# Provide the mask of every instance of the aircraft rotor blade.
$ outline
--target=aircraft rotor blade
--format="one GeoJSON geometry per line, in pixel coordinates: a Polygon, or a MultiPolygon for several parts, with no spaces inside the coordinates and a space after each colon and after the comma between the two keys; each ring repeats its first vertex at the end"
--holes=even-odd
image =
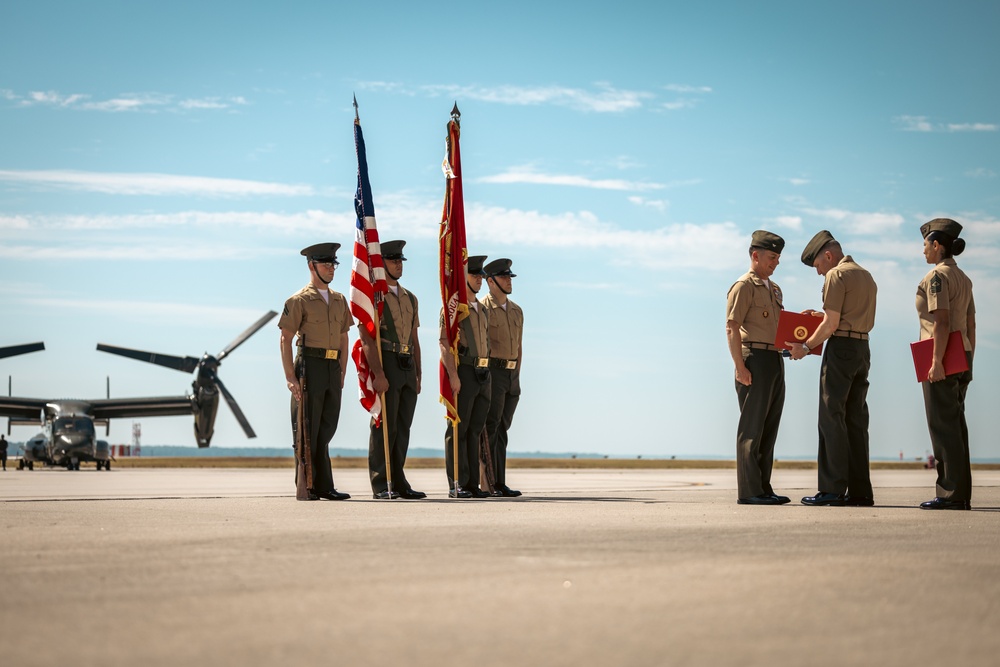
{"type": "Polygon", "coordinates": [[[199,359],[192,357],[180,357],[149,352],[101,344],[97,344],[97,350],[167,367],[187,373],[191,373],[198,367],[199,359]]]}
{"type": "Polygon", "coordinates": [[[34,343],[10,346],[0,348],[0,358],[10,357],[24,354],[32,352],[45,350],[43,341],[34,343]]]}
{"type": "Polygon", "coordinates": [[[278,314],[273,311],[269,311],[241,334],[223,350],[216,357],[220,362],[229,354],[272,319],[278,314]]]}
{"type": "Polygon", "coordinates": [[[248,438],[255,438],[256,436],[246,417],[231,394],[218,377],[216,377],[215,382],[237,420],[240,424],[248,438]]]}

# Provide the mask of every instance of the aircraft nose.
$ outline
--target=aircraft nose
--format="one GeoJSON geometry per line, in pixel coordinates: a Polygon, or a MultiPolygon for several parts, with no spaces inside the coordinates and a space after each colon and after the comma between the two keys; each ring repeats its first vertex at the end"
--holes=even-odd
{"type": "Polygon", "coordinates": [[[60,434],[59,441],[61,452],[67,454],[78,452],[89,451],[92,447],[92,439],[89,435],[73,433],[75,434],[60,434]]]}

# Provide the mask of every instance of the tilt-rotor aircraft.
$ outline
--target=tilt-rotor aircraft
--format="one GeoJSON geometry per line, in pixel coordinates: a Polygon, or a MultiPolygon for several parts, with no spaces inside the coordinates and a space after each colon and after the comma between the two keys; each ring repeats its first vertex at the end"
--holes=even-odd
{"type": "MultiPolygon", "coordinates": [[[[16,397],[0,397],[0,417],[9,417],[8,432],[13,425],[41,426],[42,431],[26,443],[19,469],[33,469],[35,462],[79,471],[81,461],[95,461],[98,469],[110,470],[111,460],[107,443],[96,438],[95,426],[104,426],[108,431],[111,419],[193,414],[195,436],[199,448],[208,447],[212,439],[220,392],[249,439],[257,436],[231,394],[219,378],[217,372],[221,361],[278,314],[270,310],[214,357],[206,352],[201,358],[171,356],[101,344],[96,345],[98,350],[168,367],[188,373],[195,372],[191,395],[133,398],[111,398],[91,400],[47,399],[16,397]]],[[[0,358],[42,349],[40,343],[0,349],[0,358]]]]}

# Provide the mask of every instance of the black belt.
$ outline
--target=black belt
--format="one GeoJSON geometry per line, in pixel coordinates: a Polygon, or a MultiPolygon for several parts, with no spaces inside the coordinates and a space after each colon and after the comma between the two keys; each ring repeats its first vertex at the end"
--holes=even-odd
{"type": "Polygon", "coordinates": [[[315,358],[320,358],[330,360],[337,360],[339,357],[339,350],[333,349],[315,348],[302,346],[300,349],[303,356],[315,358]]]}
{"type": "Polygon", "coordinates": [[[778,348],[772,344],[768,343],[756,342],[743,342],[741,346],[752,349],[757,349],[774,351],[778,351],[778,348]]]}
{"type": "Polygon", "coordinates": [[[516,359],[510,359],[512,360],[491,357],[489,360],[489,366],[495,368],[499,368],[508,370],[512,370],[516,369],[518,363],[516,359]]]}
{"type": "Polygon", "coordinates": [[[398,354],[409,355],[413,353],[413,346],[411,345],[396,343],[391,341],[381,340],[381,348],[385,351],[392,352],[398,354]]]}
{"type": "Polygon", "coordinates": [[[487,368],[490,360],[488,357],[481,357],[465,355],[460,355],[459,360],[460,365],[472,366],[476,368],[487,368]]]}
{"type": "Polygon", "coordinates": [[[862,340],[869,340],[869,334],[867,333],[845,330],[838,330],[831,335],[835,337],[839,337],[852,338],[862,340]]]}

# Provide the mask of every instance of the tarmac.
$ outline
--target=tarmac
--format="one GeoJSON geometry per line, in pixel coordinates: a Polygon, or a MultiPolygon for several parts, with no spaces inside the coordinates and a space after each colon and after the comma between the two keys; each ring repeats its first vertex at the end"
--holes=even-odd
{"type": "Polygon", "coordinates": [[[508,480],[525,494],[518,499],[448,500],[443,470],[412,470],[409,481],[431,497],[420,501],[372,501],[365,470],[334,470],[338,488],[355,496],[347,502],[295,502],[290,469],[119,469],[108,472],[49,470],[0,472],[0,666],[83,665],[470,665],[483,666],[580,665],[996,665],[1000,651],[1000,471],[974,471],[973,512],[929,512],[916,507],[934,495],[933,470],[873,470],[876,508],[805,507],[796,501],[816,491],[815,470],[776,470],[772,482],[794,503],[779,507],[737,506],[733,470],[512,470],[508,480]]]}

